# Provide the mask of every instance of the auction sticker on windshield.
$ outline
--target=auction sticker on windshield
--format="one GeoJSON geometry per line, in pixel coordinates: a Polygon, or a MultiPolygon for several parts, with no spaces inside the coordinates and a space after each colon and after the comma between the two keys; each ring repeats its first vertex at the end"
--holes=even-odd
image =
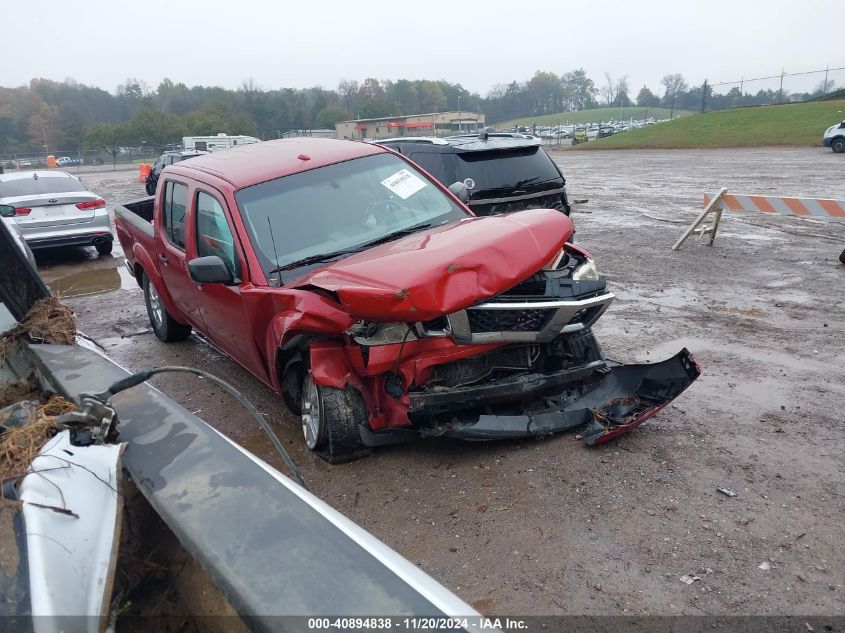
{"type": "Polygon", "coordinates": [[[389,190],[404,200],[425,187],[426,183],[421,179],[406,169],[401,170],[382,181],[381,184],[389,190]]]}

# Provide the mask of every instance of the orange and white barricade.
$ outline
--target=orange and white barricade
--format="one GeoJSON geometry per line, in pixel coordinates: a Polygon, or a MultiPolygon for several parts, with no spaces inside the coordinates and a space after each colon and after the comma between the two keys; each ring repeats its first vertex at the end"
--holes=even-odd
{"type": "Polygon", "coordinates": [[[716,196],[704,195],[705,208],[672,247],[673,250],[678,250],[687,238],[693,235],[711,235],[708,244],[712,246],[724,210],[755,212],[774,215],[784,215],[808,218],[845,219],[845,200],[748,195],[728,194],[726,188],[722,188],[716,196]],[[710,226],[702,226],[712,213],[714,223],[710,226]]]}

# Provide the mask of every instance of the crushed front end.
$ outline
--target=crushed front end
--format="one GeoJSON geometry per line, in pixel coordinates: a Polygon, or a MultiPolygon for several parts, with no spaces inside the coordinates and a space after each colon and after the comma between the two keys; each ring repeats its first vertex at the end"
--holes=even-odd
{"type": "Polygon", "coordinates": [[[684,391],[701,373],[696,359],[685,349],[670,359],[655,364],[623,365],[606,360],[590,328],[614,300],[586,251],[569,244],[543,269],[503,293],[435,319],[409,324],[389,324],[361,321],[347,332],[361,351],[361,369],[371,377],[360,384],[371,413],[369,428],[362,429],[362,440],[370,447],[408,438],[411,434],[442,435],[478,440],[550,435],[558,432],[579,430],[588,445],[599,444],[634,429],[684,391]]]}

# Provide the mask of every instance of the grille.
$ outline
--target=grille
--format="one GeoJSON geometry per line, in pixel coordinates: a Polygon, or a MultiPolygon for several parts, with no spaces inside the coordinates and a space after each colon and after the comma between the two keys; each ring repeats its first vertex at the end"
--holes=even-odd
{"type": "Polygon", "coordinates": [[[484,355],[468,358],[434,367],[431,379],[426,386],[439,386],[453,388],[474,384],[491,375],[510,374],[529,370],[533,367],[540,355],[539,345],[528,345],[526,346],[507,347],[484,355]]]}
{"type": "Polygon", "coordinates": [[[482,333],[503,331],[518,332],[533,332],[540,331],[552,317],[555,309],[492,310],[486,309],[468,309],[467,313],[470,329],[473,333],[482,333]]]}

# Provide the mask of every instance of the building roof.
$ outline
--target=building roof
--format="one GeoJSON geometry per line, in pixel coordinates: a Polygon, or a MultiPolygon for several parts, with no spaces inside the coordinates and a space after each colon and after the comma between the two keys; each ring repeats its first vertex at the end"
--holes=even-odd
{"type": "Polygon", "coordinates": [[[297,137],[244,145],[207,154],[167,167],[168,172],[189,175],[191,171],[198,170],[218,177],[230,183],[236,188],[241,188],[280,177],[340,162],[389,151],[377,146],[358,142],[334,139],[306,137],[297,137]]]}
{"type": "Polygon", "coordinates": [[[444,111],[442,112],[436,112],[404,115],[386,116],[371,118],[355,119],[343,121],[339,121],[338,124],[349,123],[359,123],[374,122],[388,120],[405,119],[410,118],[449,115],[465,115],[465,118],[469,118],[473,116],[479,117],[484,115],[468,111],[444,111]]]}

